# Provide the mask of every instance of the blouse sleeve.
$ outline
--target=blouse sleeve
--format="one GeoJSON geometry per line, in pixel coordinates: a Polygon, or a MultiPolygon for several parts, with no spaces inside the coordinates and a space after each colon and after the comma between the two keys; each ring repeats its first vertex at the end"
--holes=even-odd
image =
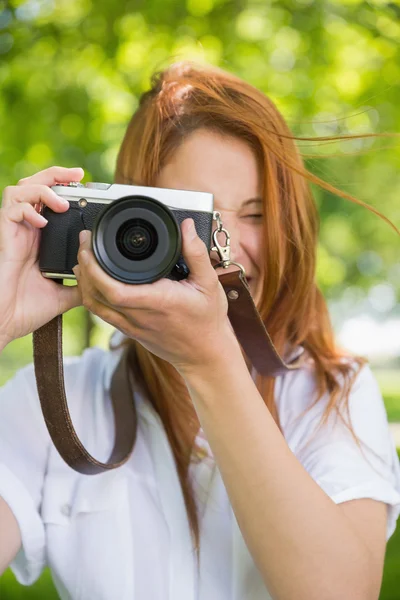
{"type": "Polygon", "coordinates": [[[332,411],[327,423],[319,428],[328,399],[324,397],[311,408],[311,400],[315,389],[310,372],[289,376],[281,391],[283,401],[280,406],[281,422],[289,446],[310,475],[333,501],[338,504],[346,501],[363,498],[370,498],[387,504],[388,514],[386,540],[394,533],[400,510],[400,467],[395,445],[389,428],[385,406],[376,380],[369,366],[365,365],[359,373],[350,393],[349,402],[349,416],[343,408],[341,411],[347,423],[351,423],[355,434],[360,440],[361,450],[336,411],[332,411]],[[310,409],[302,414],[306,408],[310,409]]]}
{"type": "Polygon", "coordinates": [[[20,527],[22,546],[10,566],[20,584],[30,585],[38,579],[45,565],[45,534],[40,512],[42,489],[46,466],[46,459],[50,438],[42,415],[36,387],[33,365],[32,363],[17,372],[0,390],[0,495],[10,507],[20,527]]]}

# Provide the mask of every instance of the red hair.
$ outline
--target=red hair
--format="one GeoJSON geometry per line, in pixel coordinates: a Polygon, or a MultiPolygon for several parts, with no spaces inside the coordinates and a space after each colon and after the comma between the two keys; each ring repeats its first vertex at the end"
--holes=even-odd
{"type": "MultiPolygon", "coordinates": [[[[181,61],[152,76],[151,89],[142,95],[138,109],[130,121],[118,155],[115,176],[115,183],[153,186],[159,172],[185,137],[195,130],[202,128],[240,138],[249,144],[258,160],[263,174],[264,228],[263,261],[260,285],[261,292],[257,308],[279,352],[283,353],[285,348],[302,345],[313,360],[317,392],[314,404],[326,394],[330,397],[320,424],[325,422],[333,410],[341,416],[342,408],[348,409],[349,392],[366,358],[352,355],[336,345],[326,302],[315,280],[317,242],[319,226],[318,212],[308,182],[314,183],[333,193],[362,205],[395,226],[378,211],[350,195],[337,189],[306,170],[289,128],[273,103],[266,95],[241,79],[214,66],[197,64],[191,61],[181,61]]],[[[173,366],[146,350],[136,340],[128,339],[121,343],[130,347],[132,367],[143,385],[152,404],[162,420],[175,460],[196,550],[199,546],[199,529],[194,497],[188,474],[189,461],[200,425],[185,384],[173,366]]],[[[279,421],[274,396],[274,379],[257,375],[254,383],[279,427],[279,421]]],[[[351,434],[357,439],[350,425],[351,434]]],[[[339,139],[332,137],[315,139],[339,139]]]]}

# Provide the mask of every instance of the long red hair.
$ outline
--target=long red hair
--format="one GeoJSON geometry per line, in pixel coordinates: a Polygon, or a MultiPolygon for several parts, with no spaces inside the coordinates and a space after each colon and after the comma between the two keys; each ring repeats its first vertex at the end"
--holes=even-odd
{"type": "MultiPolygon", "coordinates": [[[[354,356],[336,345],[326,302],[315,280],[317,243],[319,224],[317,208],[310,189],[310,182],[351,201],[361,204],[394,226],[378,211],[317,177],[305,168],[291,132],[274,104],[265,94],[239,78],[214,66],[197,64],[191,61],[181,61],[153,74],[150,90],[142,95],[139,106],[129,123],[118,155],[115,176],[115,183],[153,186],[159,172],[185,137],[196,129],[203,128],[236,136],[248,143],[258,159],[263,175],[264,202],[263,269],[260,282],[261,292],[257,308],[275,345],[281,354],[285,348],[302,345],[314,362],[317,393],[314,404],[325,394],[330,398],[321,421],[321,427],[332,411],[336,411],[344,421],[342,408],[348,409],[349,392],[359,371],[367,361],[365,357],[354,356]]],[[[146,350],[136,340],[126,339],[121,344],[129,346],[132,367],[161,419],[174,455],[196,550],[199,550],[199,529],[194,496],[188,473],[188,468],[200,425],[185,384],[173,366],[146,350]]],[[[274,380],[256,374],[255,383],[276,423],[280,426],[274,397],[274,380]]],[[[350,424],[349,428],[358,443],[350,424]]]]}

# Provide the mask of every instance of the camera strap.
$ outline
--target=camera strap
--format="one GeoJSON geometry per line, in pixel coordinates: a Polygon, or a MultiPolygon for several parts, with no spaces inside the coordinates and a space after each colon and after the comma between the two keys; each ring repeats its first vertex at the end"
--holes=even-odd
{"type": "MultiPolygon", "coordinates": [[[[44,419],[51,438],[60,455],[69,466],[81,474],[92,475],[122,466],[129,458],[133,450],[136,438],[137,422],[136,408],[132,398],[133,385],[128,357],[129,348],[125,348],[111,379],[110,393],[115,425],[115,439],[113,449],[107,463],[102,463],[89,454],[79,439],[72,423],[65,392],[63,364],[62,331],[62,315],[58,315],[33,333],[33,355],[38,394],[44,419]]],[[[218,218],[220,213],[216,213],[219,227],[213,234],[214,246],[213,250],[217,251],[222,261],[214,267],[222,266],[226,268],[232,264],[239,266],[239,270],[217,275],[228,299],[228,316],[235,334],[245,353],[258,373],[268,377],[275,377],[300,367],[304,359],[304,355],[299,356],[289,363],[284,362],[275,347],[258,312],[252,297],[241,265],[230,260],[229,235],[218,218]],[[218,243],[217,235],[222,232],[227,236],[227,242],[224,247],[218,243]]],[[[54,281],[63,284],[63,279],[54,281]]]]}

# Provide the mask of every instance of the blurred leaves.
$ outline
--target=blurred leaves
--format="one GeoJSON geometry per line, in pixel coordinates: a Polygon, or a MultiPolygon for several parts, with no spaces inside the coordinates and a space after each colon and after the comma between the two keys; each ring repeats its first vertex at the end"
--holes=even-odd
{"type": "MultiPolygon", "coordinates": [[[[117,152],[130,117],[138,106],[139,95],[149,87],[151,73],[165,67],[170,61],[188,58],[215,64],[242,77],[269,95],[283,114],[294,134],[299,137],[398,132],[400,123],[399,101],[400,59],[400,5],[385,1],[337,0],[322,3],[311,0],[163,0],[133,0],[124,3],[84,0],[0,0],[0,189],[50,165],[83,166],[87,180],[112,181],[117,152]]],[[[312,186],[321,216],[318,280],[328,298],[339,298],[347,286],[354,285],[366,290],[399,270],[398,238],[390,227],[366,209],[312,186]],[[373,251],[380,259],[380,271],[363,270],[363,256],[373,251]]],[[[380,210],[399,227],[400,206],[397,200],[400,186],[398,137],[336,141],[296,141],[310,171],[380,210]]],[[[392,282],[398,296],[400,285],[397,275],[392,282]]]]}

